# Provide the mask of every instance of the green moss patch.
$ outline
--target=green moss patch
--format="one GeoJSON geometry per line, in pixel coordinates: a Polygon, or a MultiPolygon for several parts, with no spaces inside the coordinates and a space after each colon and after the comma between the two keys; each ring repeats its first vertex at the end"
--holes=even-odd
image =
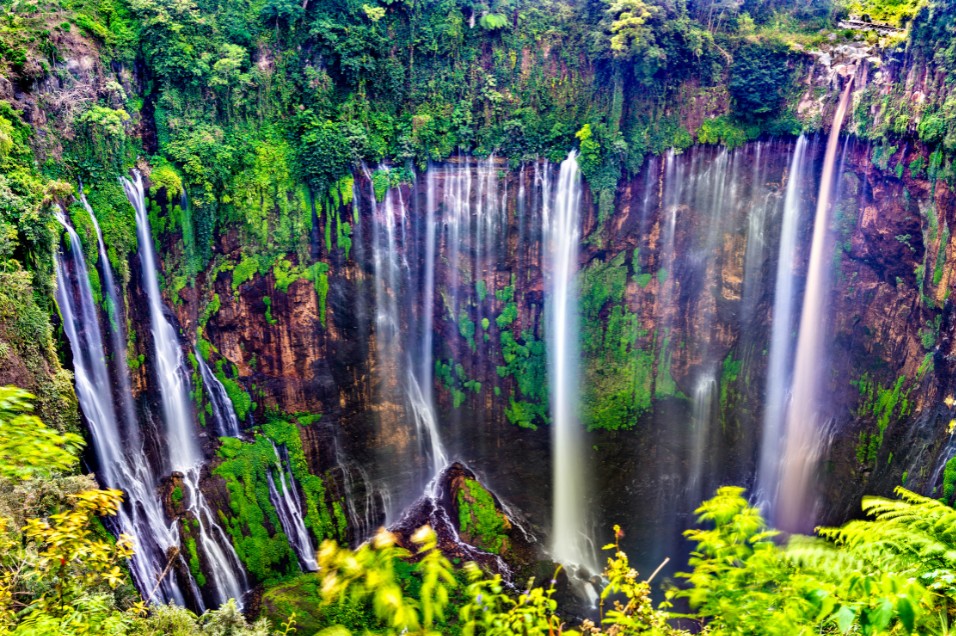
{"type": "Polygon", "coordinates": [[[494,554],[500,554],[509,548],[508,532],[511,528],[511,524],[505,515],[497,510],[493,497],[490,492],[474,479],[464,478],[457,493],[456,502],[458,509],[459,527],[463,540],[481,549],[494,554]]]}
{"type": "Polygon", "coordinates": [[[213,470],[213,474],[225,479],[232,515],[221,519],[230,536],[237,553],[251,575],[261,582],[275,582],[299,571],[296,557],[282,528],[269,496],[267,471],[275,465],[276,458],[273,444],[282,445],[287,449],[292,472],[301,489],[306,505],[305,523],[316,539],[345,539],[345,519],[340,507],[327,500],[323,479],[309,472],[297,424],[276,420],[264,425],[251,444],[235,438],[223,438],[219,453],[222,462],[213,470]]]}

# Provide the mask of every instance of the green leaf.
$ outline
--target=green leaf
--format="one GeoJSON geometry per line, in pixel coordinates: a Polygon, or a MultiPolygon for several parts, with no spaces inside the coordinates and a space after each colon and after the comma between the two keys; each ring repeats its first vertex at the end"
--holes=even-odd
{"type": "Polygon", "coordinates": [[[855,619],[855,612],[848,606],[844,605],[835,613],[834,617],[841,632],[846,633],[852,626],[855,619]]]}
{"type": "Polygon", "coordinates": [[[899,619],[907,633],[912,633],[915,626],[915,611],[913,606],[909,599],[905,598],[899,598],[896,604],[896,612],[899,619]]]}
{"type": "Polygon", "coordinates": [[[889,625],[894,613],[892,601],[887,600],[882,600],[875,609],[871,610],[868,617],[876,632],[880,633],[884,632],[889,625]]]}

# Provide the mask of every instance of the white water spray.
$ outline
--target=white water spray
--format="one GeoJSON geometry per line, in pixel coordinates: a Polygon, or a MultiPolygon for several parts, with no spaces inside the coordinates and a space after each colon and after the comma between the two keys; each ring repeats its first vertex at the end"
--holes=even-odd
{"type": "Polygon", "coordinates": [[[175,329],[164,314],[158,282],[156,262],[141,175],[137,170],[132,181],[123,177],[122,182],[127,195],[135,210],[143,284],[149,303],[155,362],[166,430],[164,436],[167,446],[167,460],[173,472],[181,472],[189,510],[197,522],[200,545],[206,557],[208,571],[214,584],[212,594],[219,606],[234,597],[241,608],[248,585],[244,570],[228,537],[219,525],[200,488],[200,471],[203,460],[194,428],[187,373],[183,365],[183,356],[175,329]]]}
{"type": "Polygon", "coordinates": [[[299,492],[286,455],[273,443],[276,460],[273,469],[267,469],[267,477],[271,502],[279,518],[281,526],[298,558],[303,570],[311,572],[318,570],[316,555],[311,536],[304,523],[302,499],[299,492]],[[280,481],[277,487],[276,478],[280,481]]]}
{"type": "MultiPolygon", "coordinates": [[[[125,502],[116,515],[118,530],[133,537],[135,553],[129,564],[135,582],[144,595],[149,595],[155,588],[162,600],[184,604],[184,596],[172,577],[160,578],[167,564],[167,551],[180,543],[176,527],[167,525],[160,501],[155,491],[155,479],[149,467],[143,450],[138,444],[139,435],[130,435],[130,454],[125,453],[109,377],[102,336],[94,303],[80,239],[63,215],[58,213],[56,218],[70,237],[70,251],[55,258],[57,275],[56,298],[63,321],[63,327],[72,348],[76,389],[82,410],[88,422],[99,467],[98,480],[105,487],[123,490],[125,502]],[[71,259],[74,276],[69,276],[64,259],[71,259]]],[[[131,395],[120,395],[120,403],[131,403],[123,409],[132,413],[131,395]]],[[[127,430],[136,431],[135,415],[127,415],[127,430]]],[[[120,377],[126,370],[125,356],[117,362],[120,377]]],[[[108,261],[103,261],[103,269],[109,268],[108,261]]],[[[111,285],[111,273],[106,283],[111,285]]]]}
{"type": "MultiPolygon", "coordinates": [[[[447,455],[442,444],[432,401],[431,382],[433,362],[429,335],[416,342],[422,331],[419,325],[431,325],[434,291],[435,227],[427,228],[426,251],[431,257],[426,264],[424,302],[416,307],[416,283],[407,258],[403,258],[400,248],[410,249],[412,242],[406,203],[399,188],[388,189],[382,204],[377,203],[370,175],[366,172],[370,179],[373,231],[372,247],[375,305],[375,340],[378,363],[382,368],[381,383],[386,395],[385,400],[404,399],[406,410],[415,426],[415,436],[429,468],[425,479],[413,485],[431,491],[438,475],[448,462],[447,455]]],[[[396,441],[395,453],[402,454],[409,435],[397,429],[382,432],[396,441]]],[[[420,495],[421,490],[414,493],[398,492],[397,503],[405,504],[409,494],[420,495]]],[[[394,518],[399,511],[389,509],[389,517],[394,518]]],[[[401,422],[388,425],[401,427],[401,422]]]]}
{"type": "Polygon", "coordinates": [[[813,529],[815,513],[814,474],[821,449],[820,379],[826,375],[826,365],[822,364],[827,321],[827,297],[830,291],[829,268],[832,260],[827,248],[831,206],[841,128],[849,105],[853,83],[851,79],[846,86],[836,112],[827,145],[820,185],[808,273],[800,324],[793,380],[793,394],[787,420],[787,426],[777,499],[777,526],[789,532],[807,532],[813,529]]]}
{"type": "Polygon", "coordinates": [[[796,310],[794,262],[796,255],[801,207],[800,190],[806,177],[804,165],[808,144],[807,138],[801,135],[796,144],[789,170],[784,203],[772,318],[772,328],[767,377],[767,383],[761,451],[756,482],[758,495],[766,506],[765,512],[771,515],[778,486],[782,435],[787,409],[793,354],[793,341],[794,317],[796,310]]]}
{"type": "Polygon", "coordinates": [[[220,436],[229,437],[239,437],[241,433],[241,426],[235,411],[234,406],[225,388],[208,366],[197,348],[194,353],[204,386],[212,407],[213,415],[220,436]]]}
{"type": "Polygon", "coordinates": [[[577,292],[578,249],[581,232],[580,223],[581,179],[575,154],[573,150],[561,165],[552,208],[546,210],[543,220],[546,252],[544,256],[547,322],[546,334],[548,357],[553,449],[553,480],[554,496],[551,552],[556,561],[596,571],[595,558],[586,528],[587,511],[582,429],[579,417],[579,370],[577,292]]]}

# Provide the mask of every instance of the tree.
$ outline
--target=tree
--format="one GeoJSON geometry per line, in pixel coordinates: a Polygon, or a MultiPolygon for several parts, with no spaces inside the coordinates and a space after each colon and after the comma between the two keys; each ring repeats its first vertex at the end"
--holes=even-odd
{"type": "Polygon", "coordinates": [[[649,6],[642,0],[613,0],[608,8],[606,13],[611,17],[610,30],[612,34],[609,41],[610,47],[614,54],[620,56],[629,54],[632,49],[640,48],[646,41],[648,34],[647,22],[653,15],[652,9],[657,10],[659,8],[649,6]]]}
{"type": "Polygon", "coordinates": [[[783,100],[783,95],[790,82],[790,72],[786,44],[773,40],[762,40],[743,43],[735,53],[730,75],[729,89],[734,102],[734,110],[742,119],[751,119],[771,116],[779,110],[783,100]]]}
{"type": "MultiPolygon", "coordinates": [[[[16,624],[32,633],[71,633],[92,628],[97,613],[79,611],[84,607],[101,607],[109,615],[107,594],[127,581],[121,564],[132,555],[131,538],[121,535],[115,542],[104,534],[95,519],[117,513],[123,494],[115,490],[86,489],[61,495],[63,505],[60,511],[31,519],[19,530],[10,515],[0,515],[0,625],[12,629],[16,624]]],[[[29,489],[43,489],[45,482],[61,479],[62,474],[75,468],[78,453],[82,447],[82,438],[74,434],[53,431],[32,414],[32,395],[13,387],[0,387],[0,480],[5,490],[20,482],[28,482],[29,489]]]]}

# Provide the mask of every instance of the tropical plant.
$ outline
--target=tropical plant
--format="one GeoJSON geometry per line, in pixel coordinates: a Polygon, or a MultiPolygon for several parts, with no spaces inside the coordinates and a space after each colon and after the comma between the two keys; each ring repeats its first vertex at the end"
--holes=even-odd
{"type": "Polygon", "coordinates": [[[81,436],[71,433],[60,433],[44,425],[38,417],[33,414],[33,395],[15,387],[0,387],[0,477],[11,480],[24,480],[70,470],[75,466],[77,454],[84,445],[81,436]]]}
{"type": "MultiPolygon", "coordinates": [[[[694,571],[677,575],[689,581],[689,588],[669,591],[671,597],[687,599],[696,614],[690,615],[715,634],[796,634],[845,633],[852,629],[861,634],[910,633],[940,633],[927,590],[914,579],[899,560],[887,559],[867,567],[860,555],[880,545],[880,531],[864,537],[850,524],[848,532],[860,541],[849,553],[842,544],[796,536],[784,549],[774,541],[780,533],[768,528],[758,509],[748,504],[739,487],[723,487],[697,510],[699,522],[713,524],[714,528],[689,530],[684,534],[698,544],[689,562],[694,571]]],[[[844,536],[839,529],[820,531],[824,539],[844,536]]],[[[877,519],[869,523],[882,524],[886,521],[877,519]]]]}

